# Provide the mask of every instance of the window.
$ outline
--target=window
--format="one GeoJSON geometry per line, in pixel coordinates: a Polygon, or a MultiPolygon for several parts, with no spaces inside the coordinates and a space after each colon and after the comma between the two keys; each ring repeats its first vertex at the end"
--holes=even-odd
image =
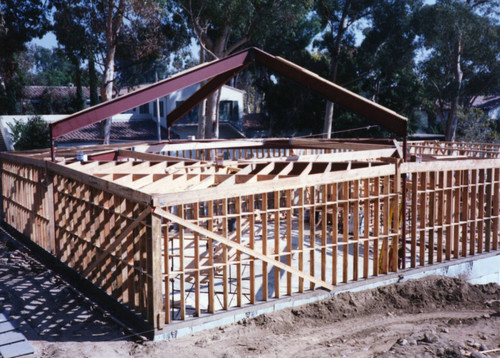
{"type": "MultiPolygon", "coordinates": [[[[194,108],[178,121],[177,123],[197,123],[198,121],[198,116],[199,106],[197,106],[194,108]]],[[[184,102],[182,101],[176,101],[176,107],[177,107],[184,102]]]]}
{"type": "MultiPolygon", "coordinates": [[[[164,117],[164,102],[162,101],[159,102],[160,112],[160,117],[164,117]]],[[[153,104],[154,113],[154,117],[157,117],[157,108],[156,101],[154,101],[153,104]]]]}
{"type": "Polygon", "coordinates": [[[221,121],[225,121],[238,122],[239,118],[239,113],[238,102],[236,101],[230,101],[224,100],[226,101],[220,101],[219,106],[219,120],[221,121]]]}
{"type": "Polygon", "coordinates": [[[141,105],[139,109],[139,113],[142,114],[149,114],[149,103],[147,103],[142,105],[141,105]]]}

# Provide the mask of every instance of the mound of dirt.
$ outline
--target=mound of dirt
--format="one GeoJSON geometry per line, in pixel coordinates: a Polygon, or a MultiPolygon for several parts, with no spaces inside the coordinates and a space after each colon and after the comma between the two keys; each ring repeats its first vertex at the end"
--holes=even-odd
{"type": "Polygon", "coordinates": [[[248,356],[273,357],[500,357],[500,285],[471,285],[463,280],[443,277],[429,277],[356,293],[342,293],[327,300],[242,321],[238,324],[201,332],[191,336],[163,342],[138,342],[127,336],[122,329],[43,266],[16,248],[10,247],[0,237],[0,308],[16,319],[39,357],[164,357],[174,354],[178,357],[244,357],[248,356]]]}

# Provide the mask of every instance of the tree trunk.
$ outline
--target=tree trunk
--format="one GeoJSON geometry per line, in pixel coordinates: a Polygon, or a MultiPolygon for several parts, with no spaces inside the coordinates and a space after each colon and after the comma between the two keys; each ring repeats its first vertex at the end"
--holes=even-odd
{"type": "MultiPolygon", "coordinates": [[[[114,76],[114,63],[118,36],[121,30],[123,22],[123,18],[125,7],[125,0],[120,0],[115,13],[113,13],[114,5],[114,0],[108,0],[106,27],[106,55],[104,61],[103,81],[101,87],[101,98],[103,102],[110,100],[112,96],[114,76]]],[[[102,144],[109,144],[110,140],[110,134],[112,118],[108,118],[100,123],[100,137],[102,141],[102,144]]]]}
{"type": "Polygon", "coordinates": [[[219,91],[217,91],[213,93],[207,98],[207,106],[205,119],[205,138],[209,139],[213,138],[214,132],[215,119],[217,114],[217,92],[219,91]]]}
{"type": "Polygon", "coordinates": [[[93,53],[92,52],[89,56],[89,82],[90,98],[90,102],[91,106],[97,105],[99,102],[98,94],[97,79],[96,71],[95,66],[95,62],[93,53]]]}
{"type": "Polygon", "coordinates": [[[461,35],[460,33],[456,44],[455,57],[455,61],[454,72],[456,92],[451,104],[450,111],[448,117],[447,126],[445,136],[446,141],[455,141],[456,130],[458,123],[457,113],[459,105],[462,80],[463,78],[463,72],[461,69],[461,54],[462,48],[461,39],[461,35]]]}
{"type": "MultiPolygon", "coordinates": [[[[334,51],[332,54],[330,70],[330,77],[331,81],[335,83],[337,79],[338,66],[339,62],[339,58],[343,36],[348,26],[346,21],[348,9],[350,5],[350,1],[346,1],[343,10],[341,19],[338,26],[335,41],[335,46],[334,51]]],[[[326,138],[331,138],[331,134],[332,130],[334,109],[334,103],[328,100],[326,104],[324,121],[323,136],[326,138]]],[[[333,33],[333,26],[331,29],[333,33]]]]}
{"type": "MultiPolygon", "coordinates": [[[[206,111],[207,101],[206,99],[201,102],[199,106],[198,117],[197,138],[198,139],[204,139],[205,137],[206,125],[205,115],[206,117],[206,111]]],[[[205,52],[202,47],[201,49],[200,47],[200,64],[205,62],[205,52]]],[[[201,87],[202,86],[206,83],[205,81],[201,83],[201,87]]]]}

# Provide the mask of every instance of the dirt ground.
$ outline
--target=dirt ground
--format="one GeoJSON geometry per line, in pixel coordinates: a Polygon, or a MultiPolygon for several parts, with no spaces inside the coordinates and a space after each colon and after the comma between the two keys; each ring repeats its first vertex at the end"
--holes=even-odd
{"type": "Polygon", "coordinates": [[[48,269],[0,238],[0,311],[7,314],[20,325],[21,329],[35,349],[37,357],[166,357],[172,355],[179,357],[436,357],[500,357],[500,286],[491,284],[479,286],[471,285],[459,279],[432,277],[362,292],[340,294],[329,300],[279,312],[170,341],[146,342],[127,336],[126,332],[92,304],[69,287],[48,269]]]}

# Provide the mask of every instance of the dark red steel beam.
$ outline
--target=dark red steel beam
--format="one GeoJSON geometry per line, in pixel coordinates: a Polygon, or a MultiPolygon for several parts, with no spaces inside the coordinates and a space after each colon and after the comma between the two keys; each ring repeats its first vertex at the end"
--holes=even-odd
{"type": "Polygon", "coordinates": [[[292,79],[310,89],[322,95],[328,99],[345,107],[381,125],[399,135],[404,136],[407,134],[407,118],[404,117],[391,110],[343,88],[307,70],[284,59],[273,56],[259,49],[254,49],[254,53],[255,61],[267,67],[284,76],[292,79]]]}
{"type": "Polygon", "coordinates": [[[178,106],[167,115],[167,127],[169,127],[185,115],[197,105],[200,103],[211,94],[221,87],[232,78],[237,74],[247,68],[251,63],[250,61],[244,65],[221,74],[213,78],[207,83],[195,92],[187,99],[183,103],[178,106]]]}
{"type": "Polygon", "coordinates": [[[223,59],[204,64],[178,74],[172,77],[156,83],[152,85],[89,108],[54,122],[51,125],[52,138],[55,139],[63,135],[100,121],[133,108],[134,108],[181,89],[227,72],[233,69],[238,68],[252,61],[252,49],[247,49],[223,59]]]}

